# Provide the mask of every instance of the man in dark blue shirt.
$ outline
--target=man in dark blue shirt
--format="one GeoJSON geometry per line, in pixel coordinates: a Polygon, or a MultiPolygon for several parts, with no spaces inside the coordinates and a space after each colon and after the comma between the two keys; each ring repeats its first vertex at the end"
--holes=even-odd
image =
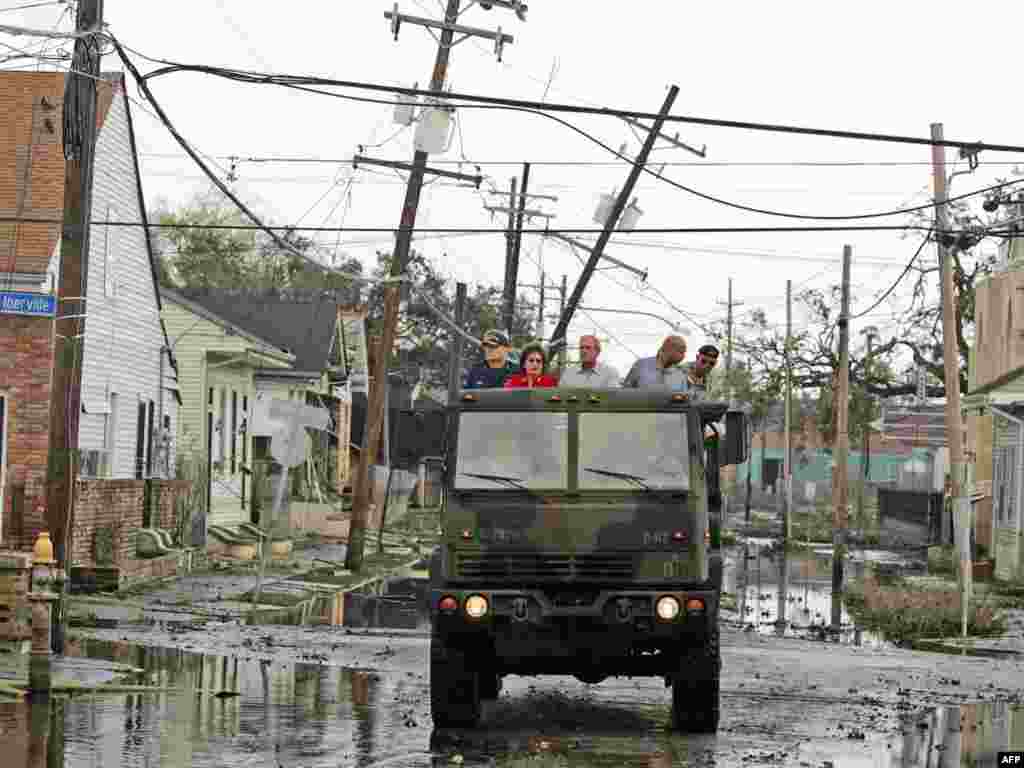
{"type": "Polygon", "coordinates": [[[497,330],[491,330],[484,334],[481,344],[484,353],[485,361],[481,364],[472,367],[467,374],[464,384],[464,389],[491,388],[502,388],[507,376],[517,371],[509,362],[510,342],[506,334],[497,330]]]}

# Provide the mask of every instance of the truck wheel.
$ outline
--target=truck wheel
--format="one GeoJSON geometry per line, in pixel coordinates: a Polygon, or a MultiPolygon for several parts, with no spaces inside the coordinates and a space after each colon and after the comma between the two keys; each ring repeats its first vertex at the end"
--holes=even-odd
{"type": "Polygon", "coordinates": [[[431,675],[430,679],[432,718],[436,728],[474,727],[479,720],[481,708],[481,674],[471,667],[471,659],[463,651],[446,646],[436,635],[431,641],[431,675]]]}
{"type": "Polygon", "coordinates": [[[672,721],[674,730],[692,733],[713,733],[717,731],[719,719],[720,672],[721,664],[719,652],[719,631],[716,621],[709,629],[703,647],[691,650],[680,659],[678,669],[672,683],[672,721]]]}

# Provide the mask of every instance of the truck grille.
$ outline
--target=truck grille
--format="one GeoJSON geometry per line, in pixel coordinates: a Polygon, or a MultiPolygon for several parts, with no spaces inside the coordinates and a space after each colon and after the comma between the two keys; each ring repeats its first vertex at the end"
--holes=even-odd
{"type": "Polygon", "coordinates": [[[457,574],[464,578],[482,578],[558,580],[631,580],[635,574],[634,556],[630,553],[593,553],[570,555],[518,550],[504,550],[500,552],[457,552],[457,574]]]}

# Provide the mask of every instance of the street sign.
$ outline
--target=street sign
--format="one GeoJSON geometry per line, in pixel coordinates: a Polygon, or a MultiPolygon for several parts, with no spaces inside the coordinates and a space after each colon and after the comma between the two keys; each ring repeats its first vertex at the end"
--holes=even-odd
{"type": "Polygon", "coordinates": [[[9,314],[42,317],[54,317],[56,313],[57,298],[55,295],[26,292],[0,291],[0,314],[9,314]]]}
{"type": "Polygon", "coordinates": [[[923,401],[926,399],[926,375],[923,367],[918,366],[916,369],[916,376],[917,378],[916,383],[917,389],[916,393],[918,400],[923,401]]]}

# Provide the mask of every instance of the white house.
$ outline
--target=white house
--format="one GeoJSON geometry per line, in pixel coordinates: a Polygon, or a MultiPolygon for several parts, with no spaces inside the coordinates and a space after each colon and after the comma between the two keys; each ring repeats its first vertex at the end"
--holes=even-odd
{"type": "MultiPolygon", "coordinates": [[[[130,105],[125,92],[122,73],[104,75],[114,91],[98,131],[95,155],[84,347],[82,365],[82,411],[79,427],[79,448],[82,452],[80,477],[119,479],[173,477],[175,465],[174,437],[176,433],[180,398],[177,385],[176,366],[161,317],[161,300],[154,257],[146,227],[117,225],[105,226],[97,222],[148,222],[143,195],[130,105]]],[[[58,271],[59,242],[49,269],[54,277],[58,271]]]]}

